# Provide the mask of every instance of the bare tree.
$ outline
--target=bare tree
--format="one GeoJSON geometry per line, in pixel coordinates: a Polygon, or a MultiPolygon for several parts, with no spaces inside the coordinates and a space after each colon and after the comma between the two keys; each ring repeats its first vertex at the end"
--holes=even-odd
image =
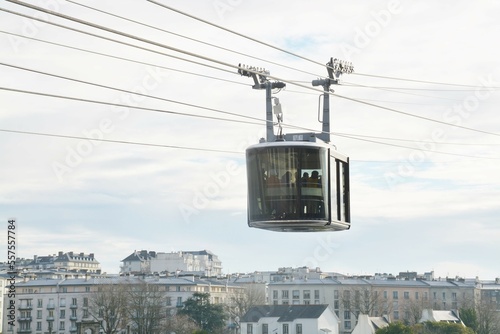
{"type": "Polygon", "coordinates": [[[159,289],[159,285],[148,283],[143,281],[143,282],[132,285],[128,292],[128,304],[127,309],[128,313],[128,317],[131,323],[134,333],[139,334],[157,334],[162,333],[165,326],[166,310],[165,297],[165,293],[159,289]]]}
{"type": "Polygon", "coordinates": [[[177,314],[172,316],[167,317],[165,325],[165,329],[168,334],[173,332],[177,334],[191,334],[196,331],[200,330],[200,329],[193,320],[188,317],[190,316],[185,315],[181,315],[177,314]]]}
{"type": "Polygon", "coordinates": [[[376,290],[369,286],[358,286],[344,290],[342,294],[342,304],[344,311],[349,311],[356,314],[356,316],[360,313],[369,315],[370,316],[380,316],[384,314],[389,314],[392,310],[393,305],[381,295],[380,291],[376,290]]]}
{"type": "Polygon", "coordinates": [[[476,304],[477,320],[477,327],[476,332],[479,334],[494,334],[500,333],[500,316],[496,308],[496,303],[492,303],[487,300],[483,299],[476,304]]]}
{"type": "Polygon", "coordinates": [[[498,311],[496,302],[492,302],[492,298],[483,293],[484,294],[477,294],[461,300],[460,315],[465,315],[464,322],[465,324],[473,329],[478,334],[500,334],[500,315],[498,311]]]}
{"type": "Polygon", "coordinates": [[[405,324],[410,326],[414,325],[418,323],[422,317],[422,313],[424,309],[428,309],[432,308],[430,300],[425,300],[422,298],[419,299],[410,299],[404,300],[401,306],[403,313],[404,311],[404,316],[403,316],[405,324]]]}
{"type": "Polygon", "coordinates": [[[130,286],[123,284],[114,284],[110,282],[104,282],[96,287],[98,289],[89,295],[89,313],[95,320],[100,322],[101,329],[106,334],[115,334],[125,327],[127,316],[127,292],[130,286]]]}
{"type": "Polygon", "coordinates": [[[241,318],[251,307],[259,305],[266,305],[265,284],[245,284],[245,289],[236,291],[231,297],[229,305],[227,306],[227,310],[229,314],[232,319],[241,318]]]}

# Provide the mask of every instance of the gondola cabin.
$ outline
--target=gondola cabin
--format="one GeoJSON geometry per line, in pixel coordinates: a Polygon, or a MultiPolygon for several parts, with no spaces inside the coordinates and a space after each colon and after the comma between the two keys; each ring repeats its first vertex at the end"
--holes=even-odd
{"type": "Polygon", "coordinates": [[[287,232],[299,232],[334,231],[346,230],[350,228],[349,191],[349,161],[347,157],[338,153],[333,147],[323,143],[303,141],[276,141],[260,143],[247,148],[246,153],[248,185],[248,226],[272,231],[287,232]]]}

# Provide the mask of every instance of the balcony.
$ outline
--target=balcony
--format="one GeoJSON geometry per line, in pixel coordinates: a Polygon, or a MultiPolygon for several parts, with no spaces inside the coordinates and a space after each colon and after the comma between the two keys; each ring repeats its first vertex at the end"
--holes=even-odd
{"type": "Polygon", "coordinates": [[[70,309],[74,309],[78,308],[78,305],[76,304],[70,304],[70,309]]]}
{"type": "Polygon", "coordinates": [[[16,332],[19,333],[24,333],[22,334],[32,333],[32,330],[30,329],[20,329],[16,332]]]}
{"type": "Polygon", "coordinates": [[[18,318],[19,323],[20,322],[23,321],[32,321],[32,317],[30,316],[22,316],[18,318]]]}
{"type": "Polygon", "coordinates": [[[47,307],[48,310],[55,309],[55,304],[48,304],[47,307]]]}
{"type": "Polygon", "coordinates": [[[22,305],[19,305],[18,309],[21,310],[31,310],[33,309],[32,305],[24,304],[20,304],[22,305]]]}
{"type": "Polygon", "coordinates": [[[76,332],[77,332],[77,328],[75,325],[74,327],[70,327],[69,330],[71,333],[76,332]]]}

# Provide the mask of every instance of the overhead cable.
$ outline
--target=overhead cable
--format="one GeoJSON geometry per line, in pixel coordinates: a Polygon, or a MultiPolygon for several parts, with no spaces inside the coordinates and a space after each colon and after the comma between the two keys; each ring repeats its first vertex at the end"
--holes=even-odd
{"type": "Polygon", "coordinates": [[[135,20],[111,13],[100,9],[79,3],[75,1],[69,0],[65,0],[71,3],[77,5],[102,13],[124,20],[150,28],[159,31],[169,34],[205,45],[225,51],[246,57],[261,61],[281,67],[307,74],[315,76],[322,76],[307,71],[301,70],[295,67],[289,66],[269,60],[264,59],[259,57],[250,55],[246,53],[241,52],[224,47],[211,43],[187,36],[164,29],[135,20]]]}
{"type": "MultiPolygon", "coordinates": [[[[195,53],[177,48],[136,36],[128,34],[106,27],[66,15],[58,13],[36,6],[15,0],[5,0],[13,3],[21,5],[82,24],[86,25],[109,32],[164,48],[198,58],[240,70],[240,66],[235,65],[218,60],[195,53]]],[[[500,134],[471,128],[434,119],[416,115],[362,101],[333,93],[328,92],[328,94],[351,101],[378,108],[416,118],[438,123],[471,131],[483,133],[496,136],[500,136],[500,134]]],[[[116,42],[153,52],[155,52],[175,58],[180,58],[175,56],[162,53],[157,51],[144,48],[128,43],[118,41],[101,36],[76,29],[59,25],[57,25],[69,29],[116,42]]],[[[307,86],[296,83],[290,83],[297,86],[323,93],[323,91],[307,86]]],[[[287,82],[287,81],[277,77],[268,75],[269,78],[280,81],[287,82]]],[[[31,18],[48,23],[55,24],[51,22],[37,18],[31,18]]],[[[256,72],[250,69],[245,69],[247,72],[256,72]]],[[[13,12],[15,14],[25,16],[25,15],[13,12]]],[[[213,66],[203,64],[202,65],[211,67],[213,66]]],[[[8,10],[0,9],[9,12],[8,10]]]]}
{"type": "MultiPolygon", "coordinates": [[[[37,70],[13,65],[0,62],[0,65],[40,74],[57,78],[89,85],[122,92],[149,98],[182,105],[211,111],[224,114],[248,119],[266,122],[263,120],[258,118],[225,111],[218,109],[211,108],[180,101],[169,99],[159,97],[141,93],[136,91],[132,91],[118,88],[107,85],[100,84],[82,80],[54,74],[37,70]]],[[[105,102],[94,101],[101,104],[105,102]]],[[[89,102],[87,99],[85,102],[89,102]]]]}
{"type": "Polygon", "coordinates": [[[5,87],[0,87],[0,90],[26,94],[42,96],[54,98],[64,99],[76,101],[89,103],[106,105],[116,107],[121,107],[149,111],[157,112],[175,115],[184,116],[207,119],[230,122],[235,122],[256,125],[262,125],[262,121],[261,123],[246,121],[229,119],[211,116],[191,114],[162,109],[154,108],[150,108],[131,105],[122,104],[118,103],[94,100],[82,98],[66,96],[54,94],[39,92],[18,89],[5,87]]]}
{"type": "MultiPolygon", "coordinates": [[[[326,65],[319,62],[284,49],[259,40],[211,22],[193,15],[174,8],[170,6],[166,5],[154,0],[147,0],[147,1],[172,11],[217,28],[244,38],[265,46],[285,53],[307,61],[324,67],[326,65]]],[[[472,85],[468,85],[449,83],[445,83],[439,82],[410,79],[398,78],[385,76],[365,74],[353,72],[352,74],[373,77],[388,79],[407,81],[414,82],[432,84],[447,85],[454,86],[469,87],[473,88],[476,87],[472,85]]],[[[488,87],[491,88],[500,88],[500,87],[488,87]]]]}
{"type": "Polygon", "coordinates": [[[76,136],[57,134],[46,133],[27,131],[14,130],[4,129],[0,129],[1,133],[2,132],[31,135],[62,138],[84,140],[103,142],[144,146],[157,147],[188,150],[202,151],[222,153],[238,154],[242,154],[244,152],[239,152],[233,151],[212,149],[206,148],[202,148],[182,146],[159,144],[148,143],[129,141],[121,140],[117,140],[98,138],[90,138],[86,137],[76,136]]]}

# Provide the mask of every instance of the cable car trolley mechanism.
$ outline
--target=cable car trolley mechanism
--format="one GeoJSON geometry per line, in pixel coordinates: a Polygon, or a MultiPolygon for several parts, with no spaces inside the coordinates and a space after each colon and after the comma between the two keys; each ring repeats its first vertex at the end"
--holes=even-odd
{"type": "Polygon", "coordinates": [[[284,82],[271,82],[267,79],[268,71],[239,64],[238,74],[254,78],[253,89],[266,89],[266,139],[262,138],[259,143],[247,148],[246,155],[248,186],[248,225],[251,227],[280,232],[313,232],[346,230],[350,228],[349,158],[337,152],[335,147],[330,144],[329,100],[330,84],[337,84],[341,73],[351,73],[353,69],[351,64],[332,59],[326,64],[329,78],[313,80],[312,86],[323,86],[323,112],[321,133],[282,134],[281,123],[283,119],[280,105],[278,99],[272,96],[272,89],[286,87],[284,82]],[[273,109],[278,121],[279,130],[277,135],[274,134],[273,109]]]}

